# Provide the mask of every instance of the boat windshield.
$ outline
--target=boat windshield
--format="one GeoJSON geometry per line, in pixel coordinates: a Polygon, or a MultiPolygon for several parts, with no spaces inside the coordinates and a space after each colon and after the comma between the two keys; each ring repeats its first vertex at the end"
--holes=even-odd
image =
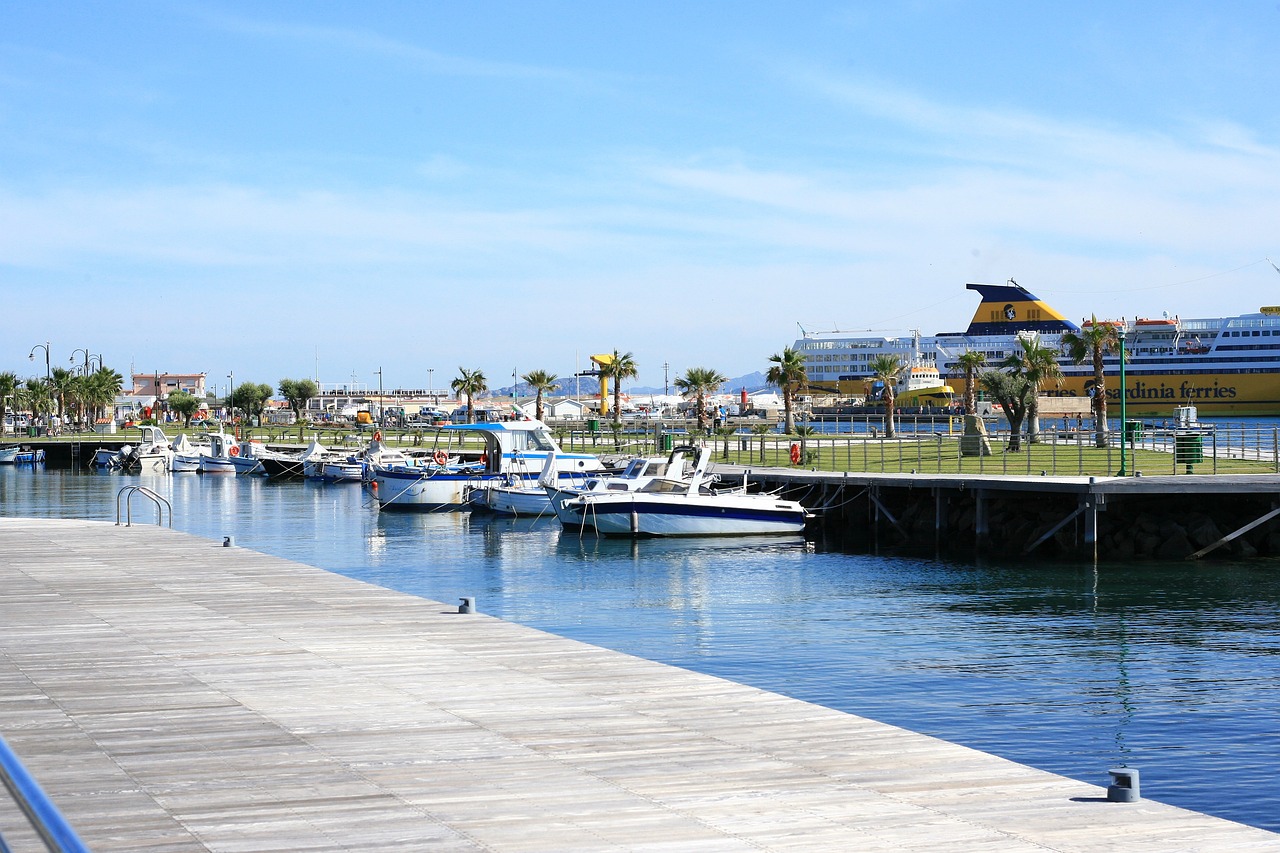
{"type": "Polygon", "coordinates": [[[513,448],[517,451],[527,451],[531,450],[542,451],[553,451],[557,449],[551,439],[549,434],[542,430],[513,432],[513,448]]]}
{"type": "Polygon", "coordinates": [[[655,479],[641,488],[639,491],[647,493],[687,493],[689,488],[688,484],[673,480],[663,479],[655,479]]]}

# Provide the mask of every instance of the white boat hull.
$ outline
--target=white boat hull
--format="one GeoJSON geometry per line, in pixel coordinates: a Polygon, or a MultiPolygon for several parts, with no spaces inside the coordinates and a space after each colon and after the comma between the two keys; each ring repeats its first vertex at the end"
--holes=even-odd
{"type": "Polygon", "coordinates": [[[808,514],[794,502],[753,495],[729,496],[696,495],[688,496],[657,496],[636,492],[632,495],[580,500],[583,523],[605,535],[633,537],[779,535],[803,534],[808,514]]]}
{"type": "Polygon", "coordinates": [[[485,503],[491,511],[499,514],[519,516],[531,516],[548,515],[552,513],[551,501],[546,491],[541,486],[525,488],[517,487],[491,486],[486,491],[485,503]]]}

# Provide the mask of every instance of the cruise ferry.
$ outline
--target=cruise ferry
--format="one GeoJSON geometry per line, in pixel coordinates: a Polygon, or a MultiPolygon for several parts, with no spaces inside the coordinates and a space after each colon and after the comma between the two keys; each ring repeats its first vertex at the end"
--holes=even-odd
{"type": "MultiPolygon", "coordinates": [[[[1266,307],[1255,313],[1217,319],[1141,318],[1101,321],[1113,323],[1125,331],[1126,408],[1130,417],[1171,417],[1176,406],[1194,405],[1205,416],[1280,415],[1280,307],[1266,307]]],[[[922,336],[918,331],[902,337],[857,337],[844,333],[805,333],[792,347],[805,357],[811,390],[851,397],[865,395],[871,383],[870,361],[881,355],[896,355],[907,368],[936,368],[941,380],[962,394],[965,381],[956,359],[967,351],[982,351],[992,369],[1015,351],[1019,336],[1038,335],[1042,344],[1061,351],[1060,336],[1081,328],[1012,280],[1005,285],[967,284],[982,299],[966,331],[922,336]]],[[[1077,366],[1064,353],[1059,359],[1065,382],[1060,386],[1041,389],[1044,395],[1089,397],[1094,383],[1091,357],[1077,366]]],[[[1112,352],[1105,357],[1107,398],[1113,405],[1119,402],[1119,354],[1112,352]]]]}

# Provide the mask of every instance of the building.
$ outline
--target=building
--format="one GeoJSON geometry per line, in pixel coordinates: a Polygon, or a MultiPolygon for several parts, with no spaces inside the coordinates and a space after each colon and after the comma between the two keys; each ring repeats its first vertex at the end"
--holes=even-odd
{"type": "Polygon", "coordinates": [[[134,373],[131,377],[133,384],[131,396],[147,396],[164,398],[171,393],[181,390],[203,401],[206,396],[206,373],[184,374],[161,372],[151,374],[141,373],[134,373]]]}

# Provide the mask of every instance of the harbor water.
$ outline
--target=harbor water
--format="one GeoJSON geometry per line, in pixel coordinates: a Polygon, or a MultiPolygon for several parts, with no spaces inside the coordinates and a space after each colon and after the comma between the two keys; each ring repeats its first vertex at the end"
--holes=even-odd
{"type": "MultiPolygon", "coordinates": [[[[798,539],[600,540],[562,531],[553,519],[508,519],[458,513],[424,514],[380,512],[359,484],[321,484],[193,474],[134,476],[0,467],[0,513],[9,516],[115,520],[117,494],[124,485],[145,484],[172,502],[175,528],[298,561],[454,606],[469,596],[484,613],[650,659],[698,670],[936,736],[1084,781],[1105,786],[1109,768],[1126,765],[1140,768],[1143,796],[1280,832],[1280,625],[1280,562],[1086,565],[957,560],[845,553],[798,539]]],[[[155,523],[156,508],[135,497],[131,506],[134,523],[155,523]]]]}

